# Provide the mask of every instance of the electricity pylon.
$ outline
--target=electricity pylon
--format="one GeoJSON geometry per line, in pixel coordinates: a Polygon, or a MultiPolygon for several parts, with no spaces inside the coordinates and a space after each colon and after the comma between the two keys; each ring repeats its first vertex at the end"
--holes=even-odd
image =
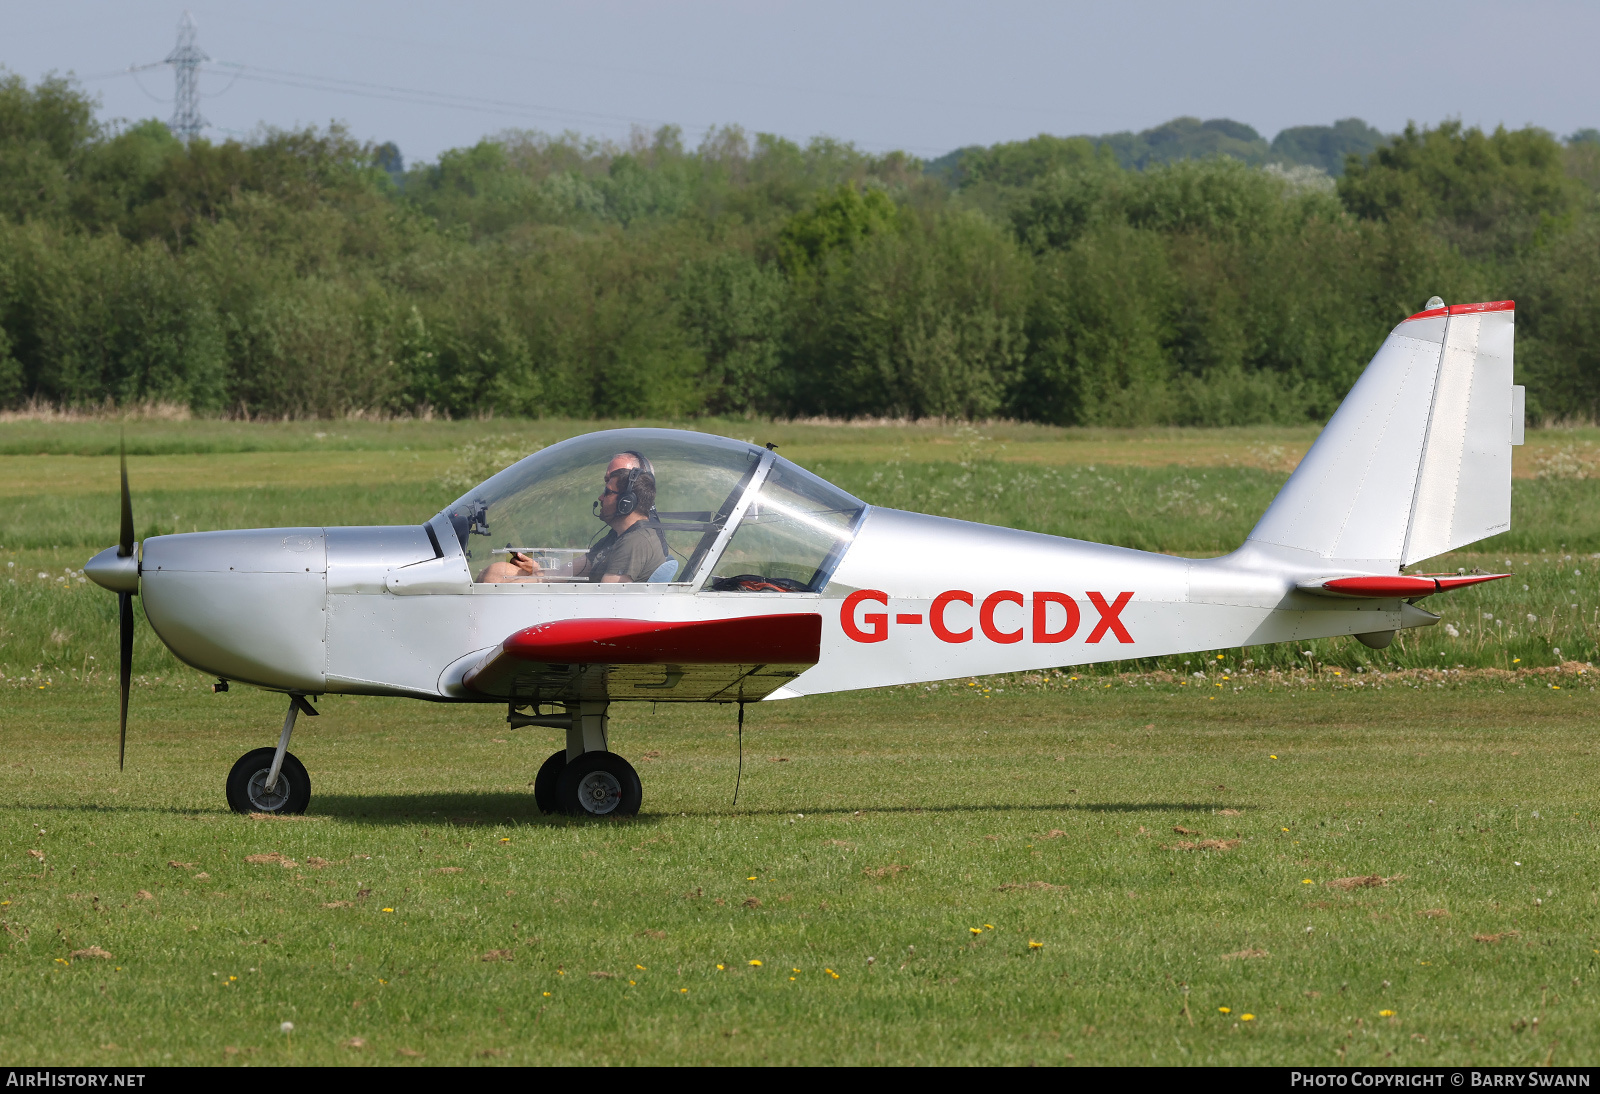
{"type": "Polygon", "coordinates": [[[199,66],[210,59],[196,44],[197,29],[189,12],[185,11],[179,23],[177,44],[165,61],[173,67],[175,75],[175,109],[169,127],[173,134],[186,144],[199,135],[207,123],[200,113],[198,84],[199,66]]]}

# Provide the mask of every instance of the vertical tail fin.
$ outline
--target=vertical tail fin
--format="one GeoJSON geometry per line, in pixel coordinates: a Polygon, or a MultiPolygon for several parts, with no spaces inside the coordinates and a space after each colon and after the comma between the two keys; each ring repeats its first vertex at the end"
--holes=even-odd
{"type": "Polygon", "coordinates": [[[1432,308],[1408,318],[1391,333],[1248,539],[1354,568],[1390,571],[1509,529],[1511,446],[1523,443],[1523,389],[1512,385],[1514,305],[1506,301],[1432,308]]]}

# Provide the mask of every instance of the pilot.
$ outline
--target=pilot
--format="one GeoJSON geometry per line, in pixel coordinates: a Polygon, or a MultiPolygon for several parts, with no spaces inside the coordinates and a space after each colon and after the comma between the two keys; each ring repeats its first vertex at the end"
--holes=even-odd
{"type": "MultiPolygon", "coordinates": [[[[650,462],[637,452],[627,451],[613,455],[604,473],[602,491],[594,505],[595,515],[612,529],[578,562],[574,572],[590,582],[645,582],[668,558],[664,534],[654,519],[656,484],[650,462]]],[[[484,583],[540,582],[546,580],[538,563],[525,553],[512,552],[505,561],[495,561],[481,572],[477,580],[484,583]]]]}
{"type": "Polygon", "coordinates": [[[602,491],[595,505],[596,516],[610,527],[610,531],[590,549],[577,568],[590,582],[645,582],[668,558],[664,534],[655,518],[656,479],[649,461],[637,452],[628,451],[614,455],[606,467],[602,491]]]}

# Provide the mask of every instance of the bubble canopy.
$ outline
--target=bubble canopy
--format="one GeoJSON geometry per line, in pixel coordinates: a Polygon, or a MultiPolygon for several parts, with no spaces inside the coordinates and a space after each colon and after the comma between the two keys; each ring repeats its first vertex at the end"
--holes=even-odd
{"type": "Polygon", "coordinates": [[[668,560],[652,575],[636,575],[630,580],[663,582],[678,592],[699,588],[729,592],[820,592],[850,542],[866,508],[863,502],[760,446],[710,434],[666,429],[624,429],[587,434],[539,450],[469,491],[442,513],[455,529],[476,582],[591,583],[599,578],[586,572],[588,551],[610,531],[598,514],[608,469],[619,456],[626,467],[644,464],[654,481],[654,505],[649,505],[650,478],[642,479],[639,512],[648,513],[650,528],[631,533],[656,535],[668,560]],[[506,561],[519,554],[534,560],[536,575],[515,574],[506,561]]]}

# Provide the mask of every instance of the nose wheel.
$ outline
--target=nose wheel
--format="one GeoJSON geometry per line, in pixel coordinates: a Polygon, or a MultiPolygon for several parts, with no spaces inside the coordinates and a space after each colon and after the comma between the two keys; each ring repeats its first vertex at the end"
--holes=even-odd
{"type": "Polygon", "coordinates": [[[229,806],[235,813],[304,814],[310,799],[310,780],[304,765],[291,753],[285,752],[277,779],[269,790],[267,785],[277,750],[269,746],[249,751],[235,763],[227,779],[226,794],[229,806]]]}
{"type": "Polygon", "coordinates": [[[289,693],[286,716],[277,748],[265,747],[249,751],[234,764],[226,783],[226,796],[230,808],[236,813],[304,814],[310,799],[310,781],[304,765],[287,750],[298,715],[303,712],[310,716],[318,715],[302,693],[289,693]]]}

